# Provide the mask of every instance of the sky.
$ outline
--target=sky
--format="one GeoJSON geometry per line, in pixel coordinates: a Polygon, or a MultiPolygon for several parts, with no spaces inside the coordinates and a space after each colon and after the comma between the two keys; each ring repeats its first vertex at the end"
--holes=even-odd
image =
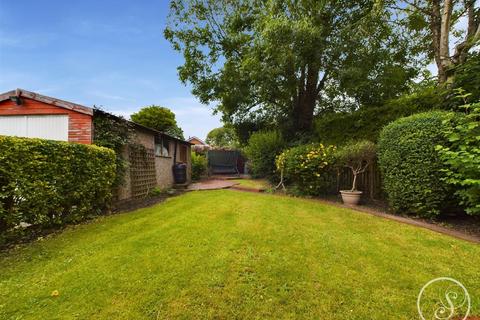
{"type": "Polygon", "coordinates": [[[20,88],[87,106],[100,106],[106,111],[127,117],[142,107],[154,104],[170,108],[176,115],[178,124],[184,131],[185,137],[194,136],[204,139],[211,129],[221,126],[220,115],[212,115],[212,108],[201,104],[190,92],[190,88],[182,84],[178,78],[177,67],[183,63],[182,55],[172,49],[170,43],[162,37],[168,14],[169,0],[86,0],[76,1],[54,0],[0,0],[0,93],[20,88]]]}

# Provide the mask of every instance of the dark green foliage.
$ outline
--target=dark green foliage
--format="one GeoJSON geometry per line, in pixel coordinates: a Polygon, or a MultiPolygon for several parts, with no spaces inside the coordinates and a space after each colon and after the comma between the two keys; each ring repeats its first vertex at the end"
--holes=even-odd
{"type": "Polygon", "coordinates": [[[192,152],[191,155],[191,164],[192,176],[192,180],[198,180],[207,173],[207,161],[205,155],[199,154],[192,152]]]}
{"type": "Polygon", "coordinates": [[[448,140],[448,143],[437,147],[446,166],[445,172],[446,176],[445,181],[456,186],[456,193],[461,200],[461,204],[465,206],[467,214],[480,214],[480,103],[464,105],[464,109],[468,114],[460,116],[453,113],[449,114],[446,125],[443,132],[448,140]]]}
{"type": "Polygon", "coordinates": [[[428,217],[437,215],[447,206],[450,196],[453,192],[452,188],[444,181],[445,175],[442,171],[445,167],[438,153],[435,149],[436,145],[447,143],[442,131],[448,113],[438,111],[418,114],[408,117],[399,119],[385,127],[381,132],[378,144],[378,153],[379,163],[384,179],[384,185],[391,207],[397,211],[428,217]]]}
{"type": "Polygon", "coordinates": [[[250,137],[252,133],[260,131],[268,131],[278,127],[270,122],[264,119],[253,119],[255,120],[250,119],[248,120],[242,119],[242,121],[238,121],[234,123],[229,123],[235,131],[235,136],[237,137],[239,145],[246,146],[250,137]]]}
{"type": "Polygon", "coordinates": [[[400,97],[400,98],[389,101],[381,107],[373,107],[361,109],[357,111],[349,113],[337,113],[323,114],[318,117],[315,122],[315,127],[316,139],[321,142],[330,144],[341,145],[350,140],[359,140],[364,139],[372,141],[377,141],[380,132],[383,127],[396,119],[417,113],[441,108],[442,104],[442,92],[436,89],[430,88],[417,93],[400,97]]]}
{"type": "Polygon", "coordinates": [[[110,115],[98,109],[94,109],[94,117],[93,122],[95,130],[94,131],[94,143],[97,145],[112,149],[118,153],[125,145],[129,144],[134,134],[134,130],[131,123],[123,118],[110,115]]]}
{"type": "Polygon", "coordinates": [[[131,115],[131,120],[146,127],[154,129],[171,135],[180,139],[184,139],[183,133],[182,129],[178,127],[175,117],[175,114],[167,108],[153,105],[152,106],[144,107],[139,111],[131,115]]]}
{"type": "Polygon", "coordinates": [[[87,217],[100,214],[108,205],[112,195],[112,185],[115,178],[115,154],[112,150],[102,147],[38,139],[31,139],[0,136],[0,237],[20,223],[25,223],[38,226],[52,226],[81,221],[87,217]]]}
{"type": "Polygon", "coordinates": [[[286,150],[276,158],[276,166],[278,171],[283,171],[284,180],[286,184],[290,185],[289,191],[295,194],[302,195],[320,195],[334,192],[336,188],[335,154],[336,148],[333,146],[325,146],[322,144],[309,144],[294,147],[286,150]]]}
{"type": "Polygon", "coordinates": [[[275,159],[278,154],[280,154],[285,146],[285,143],[281,135],[278,131],[260,131],[252,134],[245,150],[248,159],[251,165],[251,174],[255,177],[265,177],[270,179],[274,177],[275,173],[275,159]]]}
{"type": "Polygon", "coordinates": [[[456,107],[463,105],[465,103],[471,103],[480,101],[480,54],[476,53],[477,54],[472,54],[465,64],[455,67],[454,79],[451,87],[452,89],[448,95],[446,101],[447,104],[450,109],[461,110],[456,107]],[[465,99],[458,96],[459,91],[470,93],[465,99]]]}
{"type": "Polygon", "coordinates": [[[93,143],[96,145],[109,148],[115,151],[116,157],[116,175],[114,183],[114,187],[118,187],[123,184],[126,171],[128,168],[128,162],[123,158],[123,154],[125,146],[131,143],[135,132],[130,122],[120,117],[113,116],[98,109],[94,109],[94,118],[93,116],[94,132],[93,143]]]}

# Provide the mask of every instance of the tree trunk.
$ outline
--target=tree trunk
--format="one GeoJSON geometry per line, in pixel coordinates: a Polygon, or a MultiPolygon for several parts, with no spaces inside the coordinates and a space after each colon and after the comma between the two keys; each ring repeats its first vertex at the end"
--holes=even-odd
{"type": "MultiPolygon", "coordinates": [[[[319,70],[317,67],[308,66],[302,71],[302,76],[300,77],[297,92],[297,98],[294,105],[293,112],[294,124],[296,132],[306,132],[311,131],[313,123],[313,116],[318,97],[318,88],[319,70]]],[[[323,85],[322,81],[319,85],[323,85]]]]}
{"type": "Polygon", "coordinates": [[[353,174],[352,190],[350,191],[356,191],[356,187],[357,175],[354,171],[353,173],[353,174]]]}
{"type": "Polygon", "coordinates": [[[316,99],[311,92],[306,92],[301,96],[299,97],[298,102],[294,109],[293,113],[294,119],[295,131],[302,132],[306,132],[312,130],[313,120],[313,116],[316,103],[316,99]]]}
{"type": "Polygon", "coordinates": [[[449,48],[449,38],[451,23],[451,18],[452,14],[453,6],[452,0],[445,0],[441,18],[440,39],[440,45],[439,50],[440,62],[442,71],[441,75],[439,69],[439,79],[440,83],[445,83],[448,79],[448,69],[450,69],[452,65],[449,48]]]}
{"type": "Polygon", "coordinates": [[[466,61],[467,55],[469,50],[476,42],[480,40],[480,20],[476,14],[474,5],[476,1],[470,0],[465,0],[465,11],[467,15],[467,32],[464,40],[456,46],[454,54],[450,56],[449,44],[450,35],[452,24],[452,14],[455,1],[453,0],[438,0],[431,0],[430,5],[430,28],[433,37],[432,42],[432,48],[435,60],[438,70],[438,80],[441,85],[452,80],[453,73],[452,71],[453,67],[466,61]]]}
{"type": "Polygon", "coordinates": [[[446,80],[446,73],[441,63],[440,51],[441,29],[442,24],[440,10],[440,0],[432,0],[431,6],[430,21],[430,29],[432,33],[432,50],[434,55],[434,59],[437,66],[439,82],[446,80]]]}

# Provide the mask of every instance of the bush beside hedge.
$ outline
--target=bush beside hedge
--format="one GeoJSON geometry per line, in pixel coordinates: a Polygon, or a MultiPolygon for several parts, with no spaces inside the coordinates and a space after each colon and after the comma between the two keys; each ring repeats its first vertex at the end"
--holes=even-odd
{"type": "Polygon", "coordinates": [[[107,207],[112,196],[112,185],[115,179],[115,153],[110,149],[96,146],[76,144],[38,139],[32,139],[0,136],[0,240],[8,231],[22,223],[44,227],[80,221],[90,216],[99,214],[107,207]]]}
{"type": "Polygon", "coordinates": [[[265,177],[270,179],[274,177],[276,173],[275,163],[275,159],[282,151],[285,145],[284,141],[281,135],[278,131],[263,131],[259,132],[253,133],[249,139],[247,147],[245,148],[245,152],[250,162],[250,169],[253,177],[265,177]]]}
{"type": "Polygon", "coordinates": [[[399,119],[385,127],[381,132],[378,145],[378,153],[379,163],[384,179],[384,185],[391,207],[397,211],[429,217],[439,214],[447,205],[453,190],[444,180],[445,175],[442,170],[446,168],[435,149],[436,145],[445,145],[446,139],[441,131],[448,113],[437,111],[417,114],[409,117],[399,119]]]}
{"type": "Polygon", "coordinates": [[[460,114],[450,113],[443,132],[448,141],[447,145],[442,145],[436,146],[441,158],[446,166],[445,173],[445,181],[455,186],[456,192],[461,201],[460,204],[464,206],[468,214],[475,215],[480,215],[480,102],[463,106],[465,114],[460,114]]]}

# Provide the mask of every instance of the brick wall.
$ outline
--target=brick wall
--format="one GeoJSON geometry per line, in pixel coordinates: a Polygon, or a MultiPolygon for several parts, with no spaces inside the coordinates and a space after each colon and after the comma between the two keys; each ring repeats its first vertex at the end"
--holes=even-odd
{"type": "Polygon", "coordinates": [[[27,98],[22,97],[22,105],[18,106],[12,101],[8,100],[0,102],[0,116],[9,115],[59,115],[61,114],[69,116],[69,131],[68,136],[69,142],[73,142],[87,144],[92,144],[92,116],[52,105],[27,98]]]}

